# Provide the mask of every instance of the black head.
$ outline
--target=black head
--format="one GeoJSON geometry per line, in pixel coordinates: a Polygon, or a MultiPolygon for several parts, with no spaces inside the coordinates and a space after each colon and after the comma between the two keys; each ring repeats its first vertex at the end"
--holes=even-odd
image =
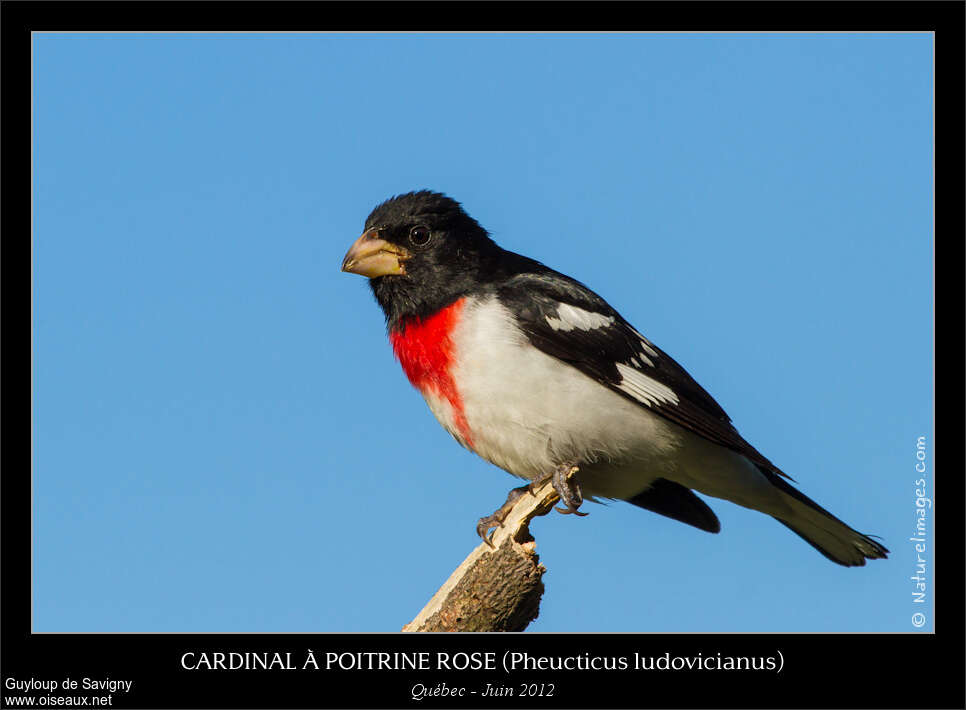
{"type": "Polygon", "coordinates": [[[419,190],[394,197],[376,207],[366,220],[364,233],[351,247],[342,264],[342,270],[367,276],[376,298],[384,311],[390,328],[409,316],[425,317],[456,300],[478,286],[498,261],[501,250],[478,223],[464,211],[459,203],[440,193],[419,190]]]}

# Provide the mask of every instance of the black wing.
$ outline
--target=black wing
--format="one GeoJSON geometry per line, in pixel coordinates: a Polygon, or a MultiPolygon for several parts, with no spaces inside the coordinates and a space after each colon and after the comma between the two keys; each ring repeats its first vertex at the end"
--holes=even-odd
{"type": "Polygon", "coordinates": [[[664,478],[657,478],[648,489],[627,500],[629,503],[690,525],[702,530],[713,533],[721,532],[720,522],[710,507],[689,489],[679,484],[664,478]]]}
{"type": "Polygon", "coordinates": [[[722,408],[681,366],[637,331],[598,295],[577,281],[535,262],[530,262],[531,271],[514,275],[506,279],[497,290],[497,297],[518,316],[520,327],[533,345],[542,351],[571,365],[630,400],[711,441],[742,454],[755,463],[779,475],[786,475],[741,437],[722,408]]]}

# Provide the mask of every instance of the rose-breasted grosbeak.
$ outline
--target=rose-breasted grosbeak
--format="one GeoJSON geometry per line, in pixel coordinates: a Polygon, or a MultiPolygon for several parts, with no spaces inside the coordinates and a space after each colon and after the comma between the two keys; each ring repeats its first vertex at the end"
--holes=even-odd
{"type": "MultiPolygon", "coordinates": [[[[887,555],[887,548],[845,524],[787,483],[787,476],[740,436],[721,407],[683,368],[629,324],[616,310],[586,286],[536,261],[500,248],[460,204],[440,193],[420,191],[394,197],[377,206],[366,220],[364,232],[346,254],[341,270],[366,276],[386,317],[389,340],[409,380],[419,390],[443,427],[463,446],[511,474],[536,483],[551,479],[567,512],[577,512],[583,496],[620,499],[710,532],[721,530],[716,514],[690,489],[771,515],[834,562],[852,567],[887,555]]],[[[481,536],[500,522],[522,487],[511,492],[506,504],[477,525],[481,536]]]]}

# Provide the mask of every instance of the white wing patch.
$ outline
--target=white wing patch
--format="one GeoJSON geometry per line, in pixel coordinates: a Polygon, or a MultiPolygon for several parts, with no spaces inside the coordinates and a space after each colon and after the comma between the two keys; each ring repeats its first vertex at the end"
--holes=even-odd
{"type": "Polygon", "coordinates": [[[636,399],[649,406],[656,404],[660,402],[678,404],[679,399],[672,389],[637,370],[623,363],[618,363],[616,367],[622,378],[619,388],[630,394],[636,399]]]}
{"type": "MultiPolygon", "coordinates": [[[[659,354],[653,348],[649,340],[635,329],[630,328],[639,339],[642,350],[638,355],[641,359],[649,365],[654,366],[654,363],[647,355],[657,358],[659,354]]],[[[631,362],[634,362],[633,357],[631,362]]]]}
{"type": "Polygon", "coordinates": [[[635,357],[631,357],[631,362],[637,366],[643,366],[641,361],[645,362],[650,366],[654,367],[654,362],[649,358],[642,351],[638,353],[639,360],[635,357]]]}
{"type": "MultiPolygon", "coordinates": [[[[630,360],[630,366],[626,363],[617,363],[617,369],[622,378],[618,387],[645,405],[652,406],[662,403],[679,404],[679,398],[672,389],[643,373],[640,369],[646,364],[653,367],[654,363],[648,355],[657,358],[658,354],[647,339],[637,331],[632,329],[634,333],[639,339],[640,350],[630,360]]],[[[557,317],[546,316],[547,323],[556,331],[590,330],[614,325],[616,318],[589,311],[567,304],[559,304],[557,308],[557,317]]]]}
{"type": "Polygon", "coordinates": [[[560,304],[557,309],[557,319],[547,315],[546,319],[551,328],[558,331],[570,331],[575,329],[590,330],[607,326],[613,325],[616,320],[612,317],[588,311],[566,304],[560,304]]]}

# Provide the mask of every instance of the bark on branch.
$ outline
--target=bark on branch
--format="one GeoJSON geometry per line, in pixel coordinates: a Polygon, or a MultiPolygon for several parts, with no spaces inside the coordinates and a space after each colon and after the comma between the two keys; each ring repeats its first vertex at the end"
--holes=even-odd
{"type": "Polygon", "coordinates": [[[532,494],[523,494],[515,503],[500,528],[496,529],[492,539],[494,547],[481,543],[457,568],[421,611],[402,631],[522,631],[538,615],[540,599],[544,589],[541,577],[546,570],[535,553],[536,543],[529,530],[529,523],[535,517],[547,514],[560,497],[548,480],[532,494]]]}

